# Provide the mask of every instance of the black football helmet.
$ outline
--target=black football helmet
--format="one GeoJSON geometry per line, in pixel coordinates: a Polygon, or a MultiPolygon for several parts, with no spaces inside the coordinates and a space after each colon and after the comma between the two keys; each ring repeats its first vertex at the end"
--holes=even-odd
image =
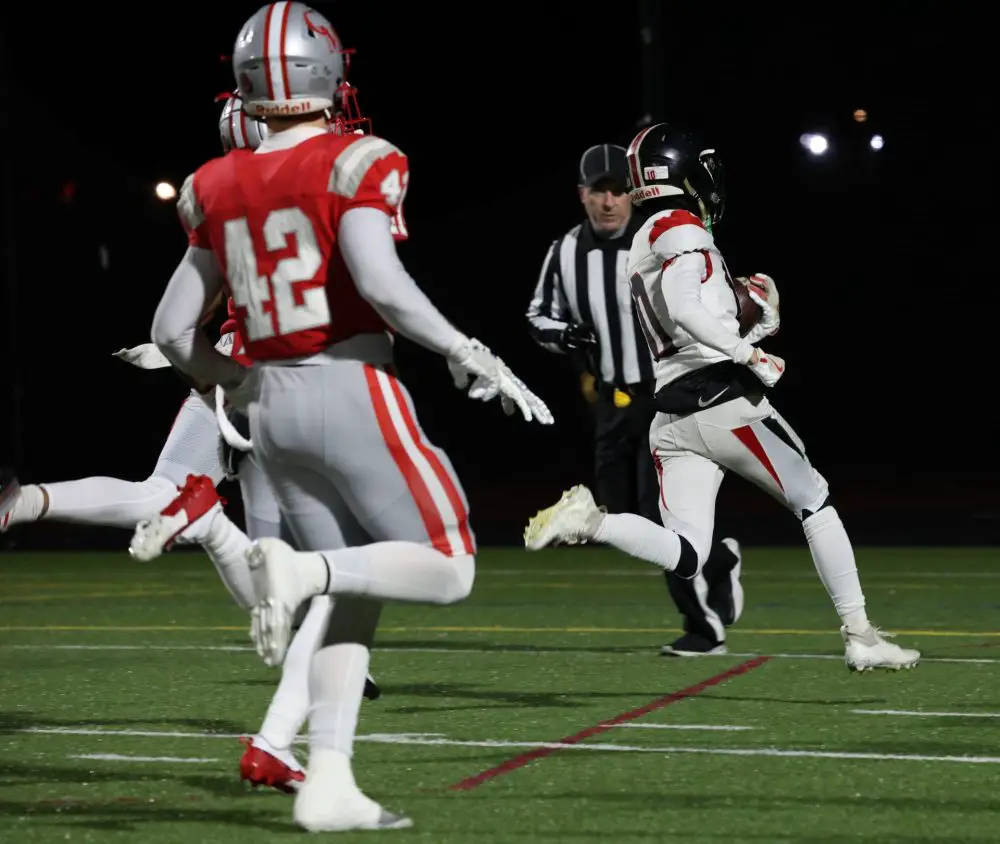
{"type": "Polygon", "coordinates": [[[685,208],[698,215],[708,227],[717,222],[724,216],[725,192],[723,166],[715,150],[707,145],[694,133],[684,128],[660,122],[645,128],[636,135],[627,150],[628,187],[631,200],[636,205],[670,199],[669,205],[685,208]]]}

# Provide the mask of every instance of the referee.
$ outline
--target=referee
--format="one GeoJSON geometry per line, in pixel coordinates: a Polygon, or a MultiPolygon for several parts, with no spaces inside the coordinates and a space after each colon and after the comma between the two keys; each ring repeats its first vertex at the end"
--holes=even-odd
{"type": "MultiPolygon", "coordinates": [[[[551,243],[527,313],[531,337],[548,351],[567,355],[577,371],[585,398],[593,405],[595,417],[594,464],[596,502],[614,513],[635,513],[660,524],[658,481],[649,446],[649,428],[655,412],[653,362],[636,314],[626,273],[633,236],[644,220],[634,212],[627,189],[626,149],[614,144],[598,144],[586,150],[579,161],[578,192],[587,218],[551,243]]],[[[737,597],[739,568],[738,545],[728,540],[716,544],[703,570],[714,582],[697,584],[667,572],[667,586],[684,620],[684,635],[661,651],[665,654],[689,656],[724,652],[725,627],[734,621],[742,607],[742,591],[737,597]]]]}

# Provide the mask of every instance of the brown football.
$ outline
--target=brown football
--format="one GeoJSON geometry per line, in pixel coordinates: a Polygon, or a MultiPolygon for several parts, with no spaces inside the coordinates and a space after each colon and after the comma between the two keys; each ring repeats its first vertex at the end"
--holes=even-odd
{"type": "Polygon", "coordinates": [[[746,336],[762,316],[762,311],[759,305],[750,298],[747,285],[749,280],[745,277],[739,277],[734,280],[734,286],[738,307],[738,315],[741,337],[746,336]]]}

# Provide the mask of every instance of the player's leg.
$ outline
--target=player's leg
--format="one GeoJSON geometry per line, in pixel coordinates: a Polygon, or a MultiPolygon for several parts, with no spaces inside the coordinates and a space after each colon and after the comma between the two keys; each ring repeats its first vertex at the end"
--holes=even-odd
{"type": "MultiPolygon", "coordinates": [[[[223,509],[225,502],[218,494],[214,480],[206,475],[190,475],[182,486],[174,490],[175,495],[160,512],[138,522],[128,549],[133,558],[143,562],[151,561],[176,545],[200,544],[210,558],[227,590],[239,606],[249,611],[255,604],[255,592],[246,557],[252,541],[229,517],[223,509]]],[[[272,525],[271,532],[277,535],[277,525],[272,525]]]]}
{"type": "Polygon", "coordinates": [[[765,399],[755,406],[745,399],[738,399],[695,414],[706,452],[722,465],[738,473],[780,501],[799,518],[818,574],[841,620],[848,665],[853,669],[913,667],[919,660],[920,652],[901,648],[885,640],[869,621],[852,545],[840,517],[830,501],[827,482],[808,460],[802,441],[765,399]]]}
{"type": "Polygon", "coordinates": [[[200,397],[192,393],[182,405],[152,475],[144,481],[133,482],[109,477],[92,477],[72,481],[22,486],[9,516],[7,526],[39,519],[133,529],[137,522],[151,517],[168,505],[189,475],[208,474],[217,482],[222,478],[217,455],[217,426],[213,411],[200,397]]]}
{"type": "MultiPolygon", "coordinates": [[[[657,431],[653,458],[659,473],[660,488],[659,503],[661,519],[664,526],[675,531],[690,542],[706,565],[712,558],[715,545],[713,541],[716,497],[725,473],[718,465],[706,458],[683,448],[683,436],[674,427],[654,424],[653,431],[657,431]]],[[[675,641],[661,650],[662,655],[693,656],[725,653],[725,623],[708,599],[709,586],[702,567],[688,577],[677,571],[668,572],[672,595],[684,617],[685,633],[675,641]]]]}
{"type": "MultiPolygon", "coordinates": [[[[671,571],[663,571],[668,592],[682,618],[683,635],[660,650],[663,655],[692,656],[720,653],[724,639],[718,636],[719,622],[724,628],[732,625],[742,612],[741,553],[739,545],[732,537],[714,542],[703,569],[692,578],[684,578],[671,571]]],[[[657,463],[650,454],[649,432],[656,414],[651,402],[643,400],[646,409],[642,419],[644,426],[643,437],[638,437],[635,450],[637,489],[641,515],[654,522],[660,522],[659,504],[660,493],[657,463]]],[[[631,407],[639,405],[638,399],[631,407]]]]}
{"type": "MultiPolygon", "coordinates": [[[[297,781],[303,779],[301,768],[291,752],[292,743],[307,720],[310,704],[310,665],[320,646],[333,605],[333,599],[328,596],[320,596],[312,599],[302,622],[292,638],[283,662],[281,680],[269,706],[261,727],[241,761],[241,776],[255,784],[266,784],[285,790],[297,789],[297,781]],[[281,761],[280,765],[271,764],[269,756],[281,761]]],[[[329,546],[360,545],[370,541],[342,500],[334,496],[328,502],[328,511],[333,515],[336,526],[325,524],[326,513],[321,522],[312,522],[313,530],[324,530],[317,539],[329,546]]],[[[370,674],[366,674],[363,697],[374,699],[379,693],[370,674]]],[[[298,544],[289,530],[282,530],[282,538],[291,544],[298,544]]]]}
{"type": "MultiPolygon", "coordinates": [[[[381,825],[384,818],[394,819],[357,787],[351,767],[354,739],[380,603],[342,593],[335,598],[313,597],[305,621],[289,647],[284,664],[306,650],[305,637],[312,639],[306,688],[299,687],[297,701],[310,701],[310,739],[308,772],[295,805],[295,821],[307,829],[332,831],[381,825]]],[[[299,547],[340,547],[346,541],[341,534],[346,505],[335,486],[313,469],[279,461],[273,465],[264,459],[284,514],[287,506],[294,543],[299,547]]],[[[250,553],[267,553],[264,564],[278,579],[261,590],[261,594],[282,597],[279,588],[285,578],[300,581],[304,562],[320,554],[298,554],[285,542],[261,540],[250,553]]],[[[292,719],[286,715],[278,729],[287,737],[292,733],[292,719]]],[[[259,618],[267,613],[266,603],[255,610],[259,618]]],[[[267,735],[271,747],[284,740],[267,735]]],[[[293,682],[287,668],[282,682],[293,682]]],[[[320,593],[318,587],[299,594],[320,593]]],[[[326,556],[335,557],[339,551],[327,551],[326,556]]],[[[279,654],[268,660],[275,665],[279,654]]],[[[292,598],[287,605],[292,606],[299,598],[292,598]]]]}
{"type": "Polygon", "coordinates": [[[352,769],[353,749],[362,691],[382,603],[344,594],[334,601],[322,643],[312,660],[309,679],[309,693],[312,704],[309,720],[309,773],[294,806],[294,818],[300,826],[313,831],[334,831],[360,828],[379,829],[401,828],[412,824],[407,818],[387,812],[358,788],[352,769]]]}
{"type": "Polygon", "coordinates": [[[696,576],[711,555],[715,500],[722,473],[710,460],[700,458],[691,446],[700,446],[696,424],[689,418],[677,420],[659,413],[650,428],[649,443],[663,461],[670,456],[673,465],[668,474],[668,494],[690,503],[680,508],[693,519],[689,523],[661,506],[663,525],[633,514],[606,514],[596,507],[592,494],[585,486],[578,486],[568,490],[556,504],[539,512],[529,522],[524,532],[525,545],[530,550],[538,550],[554,543],[573,544],[592,542],[607,544],[637,558],[651,563],[686,580],[696,576]],[[678,493],[673,491],[673,478],[681,478],[678,493]]]}
{"type": "MultiPolygon", "coordinates": [[[[313,660],[310,772],[296,802],[296,820],[309,829],[384,828],[401,822],[359,792],[351,772],[350,755],[370,646],[381,600],[449,603],[467,596],[474,576],[474,540],[467,522],[468,507],[448,460],[425,440],[403,386],[381,369],[345,362],[326,369],[265,370],[261,402],[251,420],[253,433],[283,511],[301,548],[329,548],[325,525],[341,501],[348,505],[367,534],[380,541],[364,547],[296,554],[283,544],[260,542],[251,553],[251,563],[261,571],[262,619],[277,617],[308,595],[336,594],[328,637],[313,660]],[[323,413],[315,413],[315,403],[322,403],[323,413]]],[[[257,640],[272,661],[280,651],[281,623],[272,624],[271,639],[257,640]]]]}
{"type": "Polygon", "coordinates": [[[634,472],[634,439],[632,429],[632,406],[620,408],[614,406],[611,396],[601,394],[594,405],[594,492],[597,503],[611,512],[636,512],[634,472]]]}

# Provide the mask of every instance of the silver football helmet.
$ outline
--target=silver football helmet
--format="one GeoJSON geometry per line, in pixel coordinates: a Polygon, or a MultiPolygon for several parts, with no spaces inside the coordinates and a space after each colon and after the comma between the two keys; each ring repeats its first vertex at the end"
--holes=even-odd
{"type": "Polygon", "coordinates": [[[265,124],[247,115],[241,99],[235,94],[228,97],[220,117],[220,136],[224,152],[228,153],[232,149],[248,148],[252,150],[257,148],[268,135],[268,130],[265,124]]]}
{"type": "Polygon", "coordinates": [[[264,5],[244,24],[236,40],[233,55],[233,69],[246,114],[257,117],[305,115],[333,108],[335,96],[343,81],[344,73],[341,42],[329,21],[319,13],[303,3],[285,1],[264,5]]]}

